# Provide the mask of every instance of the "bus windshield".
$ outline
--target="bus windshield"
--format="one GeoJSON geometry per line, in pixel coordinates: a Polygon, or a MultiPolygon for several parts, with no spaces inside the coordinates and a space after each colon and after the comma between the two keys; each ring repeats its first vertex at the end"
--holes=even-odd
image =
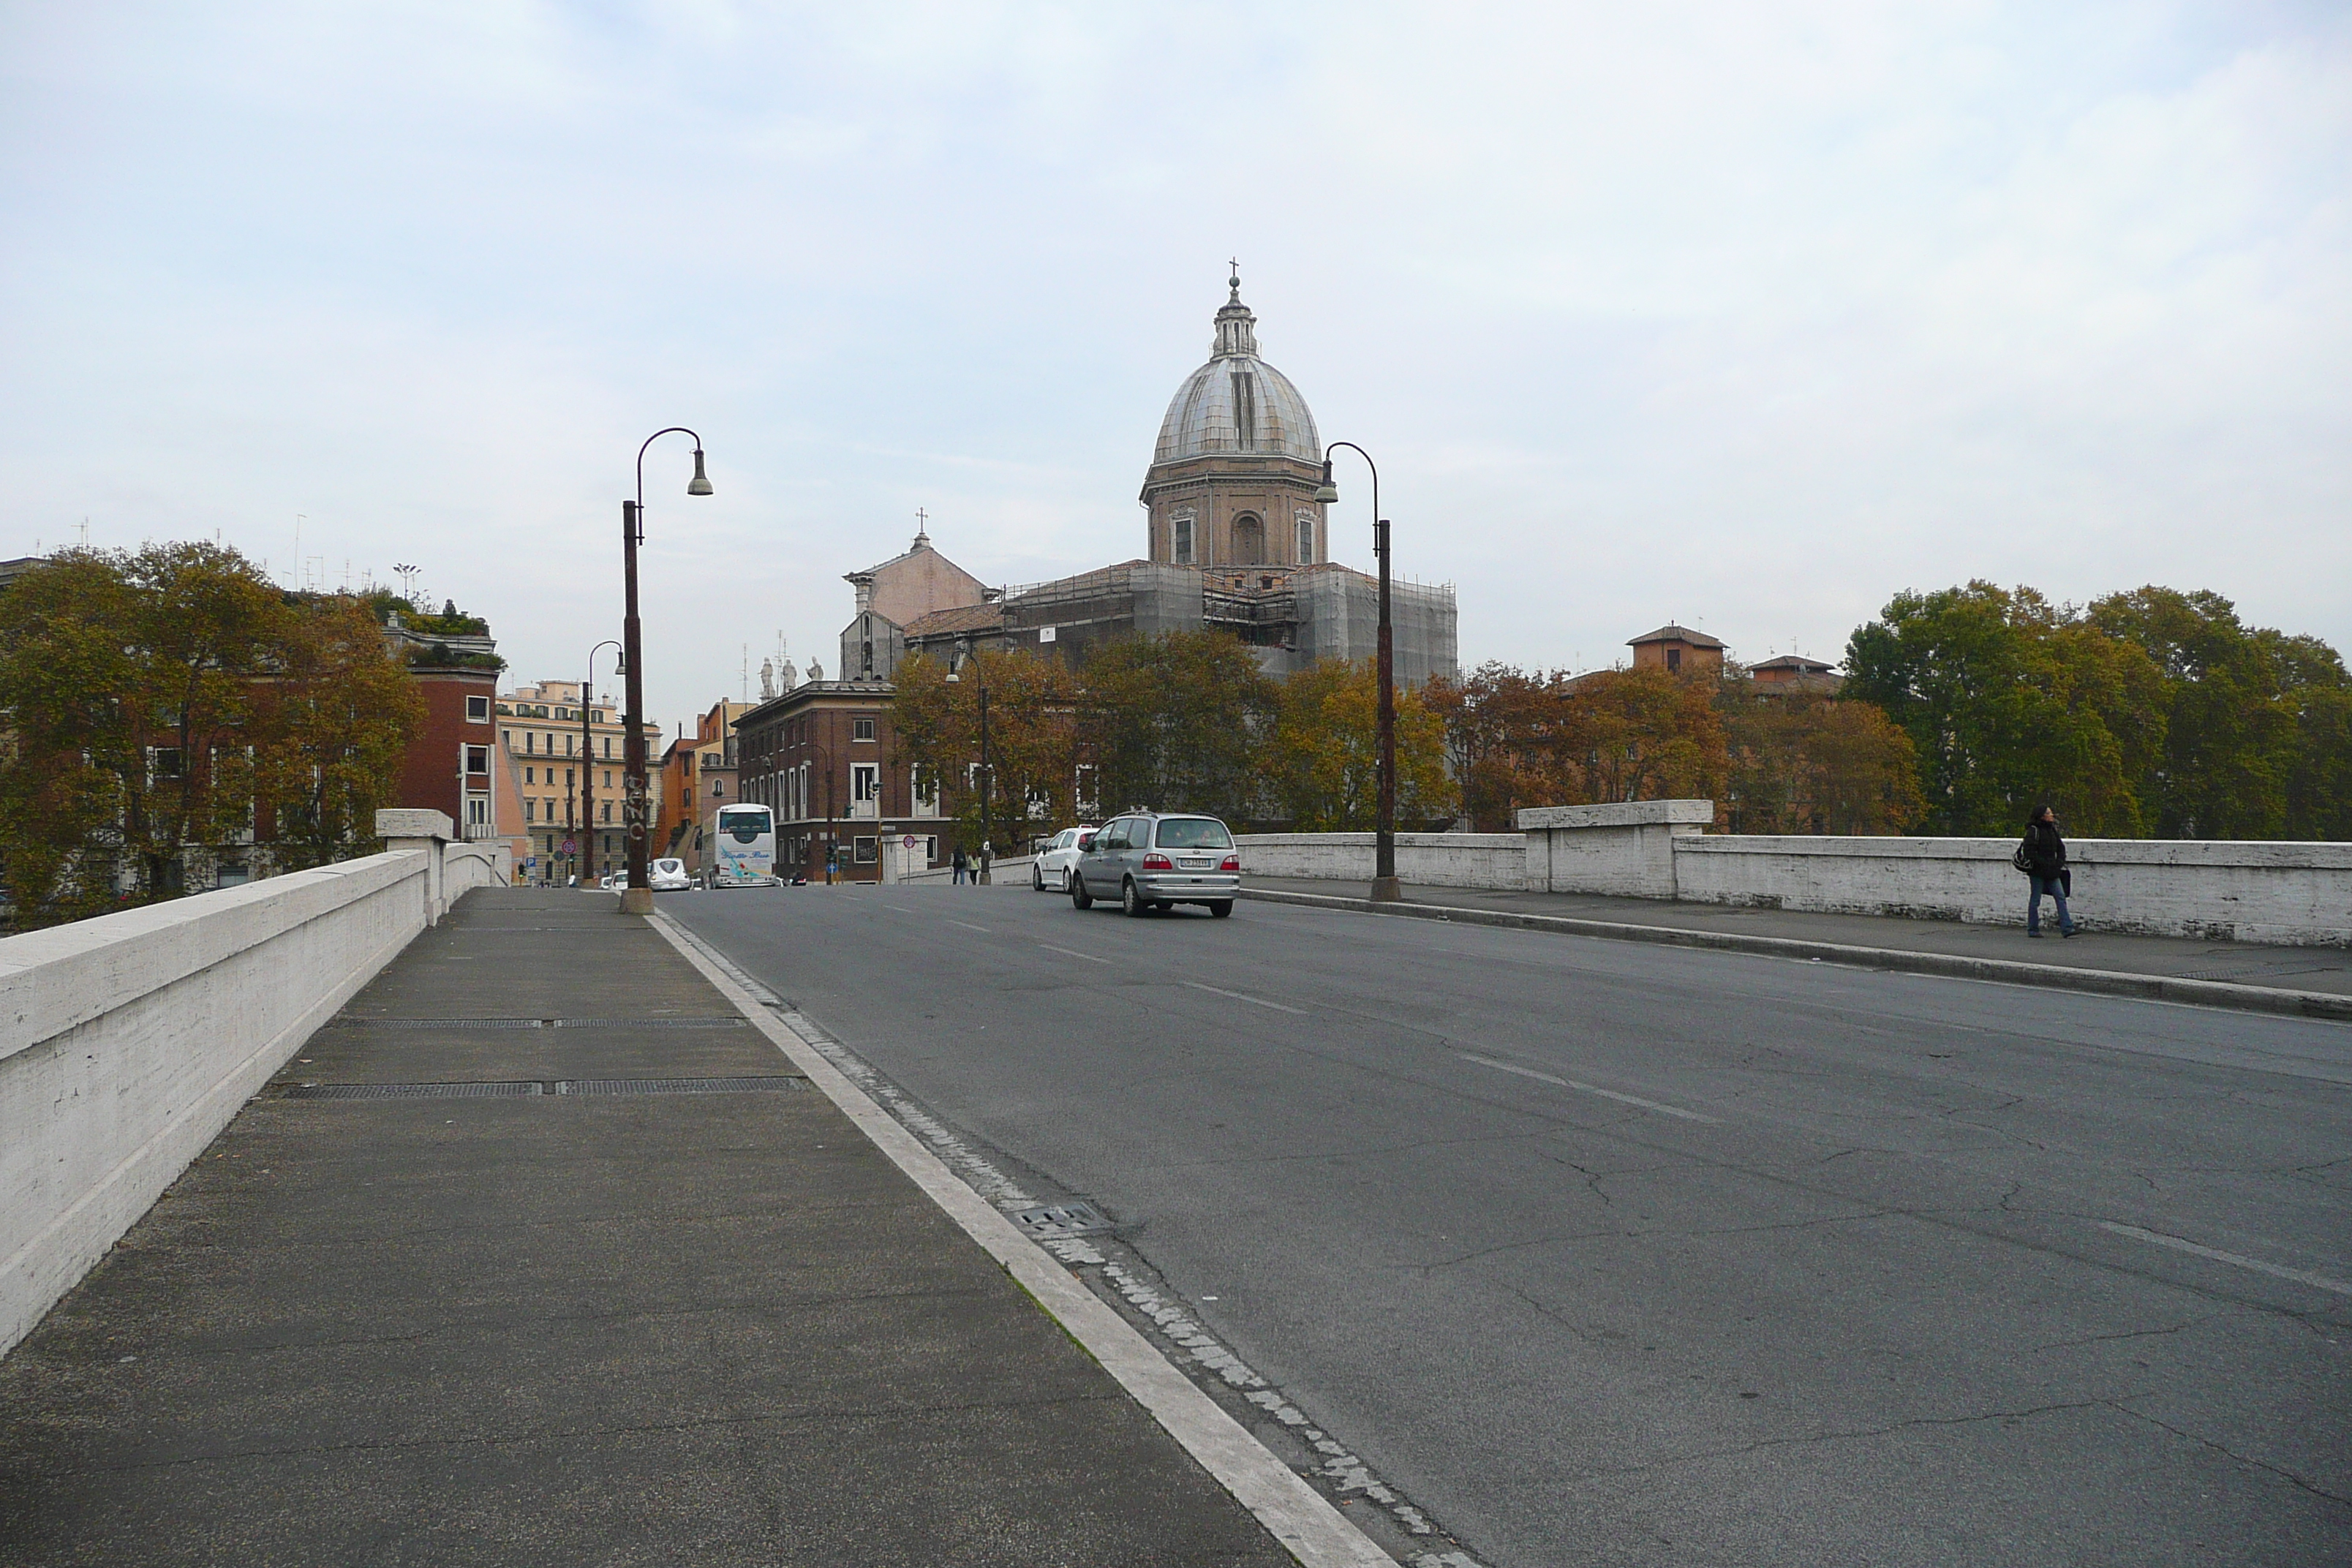
{"type": "Polygon", "coordinates": [[[737,807],[722,811],[717,820],[720,834],[730,836],[740,843],[751,843],[771,831],[771,820],[764,807],[737,807]]]}

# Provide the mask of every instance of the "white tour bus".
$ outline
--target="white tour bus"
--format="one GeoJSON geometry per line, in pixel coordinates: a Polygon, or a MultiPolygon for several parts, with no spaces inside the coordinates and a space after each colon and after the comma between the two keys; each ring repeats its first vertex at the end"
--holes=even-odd
{"type": "Polygon", "coordinates": [[[774,817],[769,805],[755,804],[731,804],[719,807],[705,841],[711,847],[706,857],[708,884],[713,890],[724,888],[776,887],[774,817]]]}

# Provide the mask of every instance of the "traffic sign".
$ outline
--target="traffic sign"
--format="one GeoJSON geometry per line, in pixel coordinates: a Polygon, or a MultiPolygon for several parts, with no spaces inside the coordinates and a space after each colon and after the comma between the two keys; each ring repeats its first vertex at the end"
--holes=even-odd
{"type": "Polygon", "coordinates": [[[575,839],[568,837],[562,841],[562,852],[566,855],[572,855],[577,853],[577,847],[575,839]]]}
{"type": "Polygon", "coordinates": [[[917,838],[913,836],[909,835],[903,837],[902,844],[904,848],[911,850],[917,846],[917,838]]]}

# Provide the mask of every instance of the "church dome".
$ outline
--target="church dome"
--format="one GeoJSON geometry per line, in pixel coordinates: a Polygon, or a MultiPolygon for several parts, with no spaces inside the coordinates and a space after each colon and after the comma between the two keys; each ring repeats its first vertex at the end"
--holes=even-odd
{"type": "Polygon", "coordinates": [[[1254,315],[1239,299],[1237,275],[1232,279],[1230,300],[1216,312],[1213,357],[1186,379],[1172,398],[1160,428],[1153,459],[1156,464],[1210,455],[1282,455],[1319,462],[1323,455],[1314,419],[1303,397],[1286,376],[1257,356],[1254,315]]]}

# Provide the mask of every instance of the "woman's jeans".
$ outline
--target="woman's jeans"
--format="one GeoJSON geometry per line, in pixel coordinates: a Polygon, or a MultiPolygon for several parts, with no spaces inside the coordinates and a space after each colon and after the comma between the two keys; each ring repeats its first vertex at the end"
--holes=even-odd
{"type": "Polygon", "coordinates": [[[2054,900],[2057,923],[2062,932],[2070,932],[2074,929],[2061,877],[2029,874],[2030,893],[2026,926],[2029,934],[2038,934],[2040,928],[2041,900],[2045,893],[2054,900]]]}

